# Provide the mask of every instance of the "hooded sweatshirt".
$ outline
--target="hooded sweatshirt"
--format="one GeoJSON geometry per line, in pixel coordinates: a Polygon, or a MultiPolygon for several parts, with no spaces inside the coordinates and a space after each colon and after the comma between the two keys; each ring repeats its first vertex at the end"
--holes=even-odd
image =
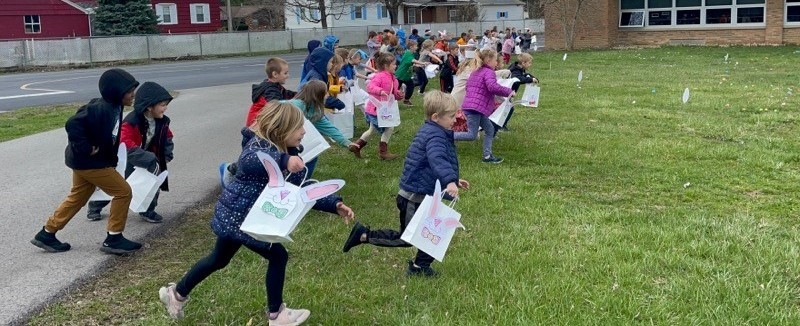
{"type": "Polygon", "coordinates": [[[327,35],[323,40],[323,47],[324,47],[334,53],[335,47],[339,42],[339,40],[336,36],[332,35],[327,35]]]}
{"type": "MultiPolygon", "coordinates": [[[[173,159],[174,144],[172,140],[173,135],[169,126],[170,120],[166,115],[161,118],[153,118],[154,127],[150,125],[150,121],[144,115],[148,108],[164,101],[171,101],[173,98],[165,88],[155,82],[144,82],[137,92],[135,100],[134,110],[126,115],[122,125],[121,140],[127,146],[127,159],[126,176],[133,172],[135,166],[145,168],[152,172],[167,170],[167,163],[173,159]],[[152,127],[152,135],[147,139],[152,127]]],[[[168,183],[166,180],[160,188],[168,192],[168,183]]]]}
{"type": "Polygon", "coordinates": [[[268,80],[264,80],[261,84],[252,84],[252,94],[251,98],[253,103],[250,108],[246,120],[246,126],[250,126],[266,104],[271,101],[276,100],[286,100],[294,98],[296,94],[296,92],[286,89],[282,84],[276,82],[272,82],[268,80]]]}
{"type": "MultiPolygon", "coordinates": [[[[312,40],[307,43],[307,47],[309,54],[310,55],[314,49],[315,49],[321,46],[321,42],[317,40],[312,40]]],[[[304,62],[302,67],[300,76],[301,80],[306,77],[308,67],[309,65],[309,57],[311,56],[307,56],[304,62]]]]}
{"type": "MultiPolygon", "coordinates": [[[[301,89],[309,80],[319,80],[325,82],[326,86],[330,87],[328,76],[327,66],[334,54],[325,47],[321,47],[314,50],[309,57],[310,65],[305,79],[301,80],[298,89],[301,89]]],[[[329,96],[325,102],[325,107],[340,110],[345,107],[344,103],[340,100],[333,96],[329,96]]]]}
{"type": "Polygon", "coordinates": [[[120,131],[122,120],[122,100],[126,93],[136,88],[139,84],[132,75],[121,69],[110,69],[103,73],[98,83],[99,88],[102,98],[96,98],[80,108],[75,114],[67,120],[65,127],[68,137],[68,144],[65,150],[65,163],[70,169],[79,170],[98,169],[112,167],[116,167],[118,159],[117,154],[120,138],[120,131]],[[97,148],[98,152],[92,156],[93,147],[97,148]]]}

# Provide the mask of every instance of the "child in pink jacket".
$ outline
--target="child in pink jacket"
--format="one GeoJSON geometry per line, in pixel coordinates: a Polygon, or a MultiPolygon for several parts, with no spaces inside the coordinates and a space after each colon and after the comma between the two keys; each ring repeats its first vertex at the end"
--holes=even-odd
{"type": "Polygon", "coordinates": [[[399,88],[399,83],[394,74],[395,70],[397,66],[395,57],[389,53],[380,53],[375,60],[375,64],[378,71],[367,85],[366,90],[372,99],[368,100],[365,106],[365,118],[370,127],[358,140],[349,146],[349,150],[358,158],[362,158],[361,151],[369,139],[375,131],[381,134],[379,149],[379,156],[381,160],[390,160],[394,159],[398,156],[388,151],[388,143],[393,131],[393,127],[382,128],[378,126],[377,112],[377,108],[373,101],[385,101],[389,100],[389,96],[394,96],[395,101],[403,98],[403,94],[399,88]]]}
{"type": "Polygon", "coordinates": [[[507,33],[505,37],[506,37],[502,46],[502,52],[504,65],[508,65],[509,64],[512,53],[513,53],[515,44],[511,34],[507,33]]]}

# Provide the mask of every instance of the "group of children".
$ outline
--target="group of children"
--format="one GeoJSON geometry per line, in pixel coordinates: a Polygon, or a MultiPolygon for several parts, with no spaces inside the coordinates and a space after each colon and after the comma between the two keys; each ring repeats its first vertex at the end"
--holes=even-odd
{"type": "MultiPolygon", "coordinates": [[[[447,48],[450,54],[443,58],[432,53],[433,41],[425,40],[419,58],[414,58],[417,43],[411,39],[399,60],[394,53],[376,51],[364,74],[357,72],[365,55],[363,51],[338,49],[336,38],[327,38],[315,46],[309,45],[309,56],[304,64],[298,93],[284,87],[289,77],[289,65],[284,59],[272,58],[266,62],[266,80],[252,87],[252,103],[242,129],[242,151],[235,163],[220,165],[223,188],[210,223],[217,238],[212,252],[194,264],[178,282],[170,283],[159,290],[159,297],[171,317],[180,318],[192,290],[212,273],[226,267],[239,248],[244,246],[270,261],[266,272],[267,316],[270,325],[299,325],[310,316],[309,310],[287,308],[282,297],[289,253],[280,243],[267,243],[256,240],[239,229],[269,179],[256,153],[266,153],[274,159],[288,182],[300,186],[309,184],[318,158],[306,163],[301,158],[304,120],[308,119],[318,131],[359,157],[373,134],[380,133],[379,156],[383,161],[399,157],[389,152],[388,143],[394,129],[378,127],[377,107],[390,98],[408,101],[415,85],[409,82],[413,67],[421,68],[433,62],[442,64],[443,90],[424,92],[423,105],[425,121],[408,148],[396,198],[400,225],[399,230],[384,229],[374,230],[356,221],[344,243],[344,253],[361,244],[389,247],[409,247],[399,238],[427,194],[432,195],[437,180],[445,185],[446,199],[456,199],[460,189],[469,189],[470,184],[460,177],[455,141],[476,139],[479,126],[484,130],[483,162],[498,163],[503,160],[493,155],[491,147],[496,127],[487,119],[495,107],[495,96],[512,97],[520,83],[537,82],[527,71],[532,59],[524,53],[509,73],[497,72],[498,54],[494,49],[484,49],[466,56],[461,63],[457,57],[465,55],[457,45],[447,48]],[[364,107],[365,120],[370,127],[354,142],[350,142],[325,116],[325,110],[345,107],[336,95],[348,91],[354,78],[366,78],[369,97],[364,107]],[[497,84],[497,75],[508,76],[523,77],[512,89],[497,84]],[[453,132],[460,113],[466,116],[466,131],[453,132]]],[[[73,185],[70,193],[31,242],[35,245],[50,252],[68,251],[71,245],[59,241],[55,236],[89,199],[96,187],[113,196],[106,238],[101,248],[105,253],[126,254],[140,249],[141,245],[122,236],[132,195],[130,187],[116,170],[118,146],[123,142],[128,150],[127,176],[136,165],[155,173],[166,169],[173,156],[173,137],[165,111],[173,97],[157,83],[146,82],[136,91],[139,84],[130,74],[120,69],[110,69],[101,76],[99,86],[102,97],[80,108],[66,124],[69,141],[66,151],[66,162],[73,172],[73,185]],[[132,104],[135,96],[135,108],[123,119],[123,108],[132,104]]],[[[313,208],[341,216],[346,224],[354,220],[355,214],[338,195],[330,195],[317,201],[313,208]]],[[[408,262],[407,275],[433,276],[437,274],[431,267],[434,258],[418,250],[416,258],[408,262]]],[[[155,212],[155,199],[149,209],[140,215],[149,222],[159,223],[163,218],[155,212]]],[[[89,204],[89,218],[95,221],[106,202],[89,204]]],[[[167,190],[166,181],[161,188],[167,190]]]]}

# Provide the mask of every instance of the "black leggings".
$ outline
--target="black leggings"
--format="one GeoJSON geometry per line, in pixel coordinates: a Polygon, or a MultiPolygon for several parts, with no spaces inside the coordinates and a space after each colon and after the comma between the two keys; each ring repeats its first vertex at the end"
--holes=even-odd
{"type": "Polygon", "coordinates": [[[406,87],[405,92],[404,99],[409,101],[414,92],[415,86],[412,78],[408,80],[397,80],[406,87]]]}
{"type": "MultiPolygon", "coordinates": [[[[178,294],[185,297],[202,281],[216,271],[226,267],[234,255],[242,245],[243,243],[233,240],[217,238],[215,246],[211,253],[197,262],[176,285],[176,290],[178,294]]],[[[288,254],[285,248],[279,243],[271,244],[265,243],[264,246],[252,246],[245,244],[247,248],[257,253],[269,261],[268,267],[266,273],[266,290],[269,312],[278,312],[283,301],[282,295],[288,258],[288,254]]]]}
{"type": "Polygon", "coordinates": [[[428,79],[425,70],[422,68],[416,68],[416,72],[417,80],[419,85],[420,93],[424,94],[425,91],[428,83],[428,79]]]}
{"type": "MultiPolygon", "coordinates": [[[[372,245],[383,247],[408,247],[412,246],[400,238],[406,227],[413,217],[416,211],[421,203],[415,203],[399,195],[396,198],[397,206],[400,212],[399,217],[400,227],[399,232],[391,229],[371,230],[368,235],[367,240],[372,245]]],[[[414,262],[417,266],[426,267],[430,266],[434,259],[433,257],[418,249],[414,262]]]]}

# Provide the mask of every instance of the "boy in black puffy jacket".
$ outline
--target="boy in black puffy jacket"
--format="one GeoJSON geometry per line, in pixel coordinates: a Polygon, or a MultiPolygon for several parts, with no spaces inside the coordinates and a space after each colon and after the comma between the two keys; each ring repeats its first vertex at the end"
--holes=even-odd
{"type": "MultiPolygon", "coordinates": [[[[526,71],[532,66],[532,56],[528,53],[523,53],[518,56],[517,61],[512,64],[509,68],[511,72],[511,78],[515,78],[519,79],[519,82],[515,82],[512,86],[512,91],[517,92],[521,84],[530,84],[532,83],[537,84],[539,83],[538,79],[526,71]]],[[[507,125],[515,109],[512,107],[505,121],[499,130],[508,131],[507,125]]]]}

